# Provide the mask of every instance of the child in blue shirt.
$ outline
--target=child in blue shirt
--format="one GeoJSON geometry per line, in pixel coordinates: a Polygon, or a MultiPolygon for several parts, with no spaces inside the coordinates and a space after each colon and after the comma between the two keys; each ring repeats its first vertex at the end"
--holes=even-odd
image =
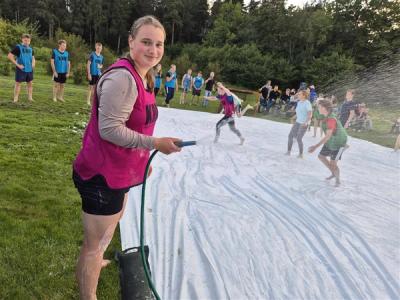
{"type": "Polygon", "coordinates": [[[161,87],[162,81],[162,65],[160,64],[158,64],[155,69],[155,76],[154,93],[156,97],[161,87]]]}
{"type": "Polygon", "coordinates": [[[57,99],[64,102],[64,87],[66,80],[69,76],[71,67],[71,64],[69,60],[69,54],[67,50],[66,52],[67,42],[64,40],[58,40],[58,49],[53,49],[52,53],[51,62],[51,66],[53,73],[53,78],[54,82],[53,89],[53,101],[57,103],[57,99]]]}
{"type": "Polygon", "coordinates": [[[193,101],[195,97],[197,97],[196,104],[196,106],[199,102],[200,95],[201,93],[201,89],[204,83],[204,80],[202,76],[202,72],[200,70],[195,78],[193,78],[192,87],[193,87],[192,91],[192,95],[191,104],[193,104],[193,101]]]}
{"type": "Polygon", "coordinates": [[[187,93],[189,92],[191,88],[192,78],[191,73],[192,75],[192,70],[190,69],[188,69],[186,74],[183,76],[181,84],[183,90],[181,96],[180,100],[180,104],[185,104],[186,98],[187,93]]]}
{"type": "Polygon", "coordinates": [[[35,67],[35,62],[34,51],[30,46],[31,38],[31,34],[23,34],[21,38],[22,43],[15,46],[15,48],[9,52],[7,58],[16,66],[15,73],[15,85],[13,102],[15,103],[18,102],[20,91],[21,86],[21,82],[26,82],[27,84],[28,99],[31,103],[33,100],[32,96],[33,92],[33,87],[32,83],[33,79],[33,70],[35,67]]]}
{"type": "Polygon", "coordinates": [[[87,101],[87,105],[91,105],[91,98],[94,93],[94,90],[97,83],[101,75],[101,70],[103,67],[104,62],[104,58],[101,54],[102,48],[102,43],[98,42],[96,42],[95,47],[95,51],[90,54],[86,64],[87,75],[89,82],[87,101]]]}

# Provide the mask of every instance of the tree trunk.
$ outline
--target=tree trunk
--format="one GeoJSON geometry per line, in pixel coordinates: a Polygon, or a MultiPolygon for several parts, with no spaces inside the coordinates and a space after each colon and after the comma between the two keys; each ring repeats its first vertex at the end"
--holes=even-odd
{"type": "Polygon", "coordinates": [[[54,24],[51,20],[49,23],[49,30],[48,32],[49,36],[49,40],[53,40],[54,32],[54,24]]]}
{"type": "Polygon", "coordinates": [[[174,43],[174,33],[175,27],[175,23],[173,20],[172,25],[172,29],[171,40],[171,44],[173,47],[174,43]]]}
{"type": "Polygon", "coordinates": [[[89,28],[89,44],[91,48],[92,46],[92,27],[90,23],[89,28]]]}
{"type": "Polygon", "coordinates": [[[117,52],[117,54],[120,54],[120,41],[121,37],[119,33],[118,37],[117,52]]]}

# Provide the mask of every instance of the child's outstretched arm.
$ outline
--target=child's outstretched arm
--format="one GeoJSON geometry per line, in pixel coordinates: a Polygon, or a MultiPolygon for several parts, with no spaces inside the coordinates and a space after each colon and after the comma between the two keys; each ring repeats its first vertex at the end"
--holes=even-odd
{"type": "Polygon", "coordinates": [[[326,143],[331,137],[333,133],[333,130],[329,129],[328,129],[324,138],[322,139],[316,144],[308,148],[308,152],[310,153],[314,152],[317,148],[326,143]]]}
{"type": "Polygon", "coordinates": [[[212,101],[218,101],[219,99],[215,96],[204,96],[205,99],[212,101]]]}

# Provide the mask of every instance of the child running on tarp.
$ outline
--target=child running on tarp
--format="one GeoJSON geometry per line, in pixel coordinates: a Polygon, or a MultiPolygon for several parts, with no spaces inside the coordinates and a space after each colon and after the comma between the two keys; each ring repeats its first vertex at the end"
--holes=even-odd
{"type": "Polygon", "coordinates": [[[235,112],[234,102],[232,94],[228,88],[224,87],[222,83],[218,82],[217,85],[217,90],[218,96],[208,96],[204,99],[215,101],[219,100],[223,106],[224,112],[224,116],[216,125],[216,135],[213,143],[217,143],[220,135],[220,131],[222,126],[228,124],[230,129],[240,138],[240,144],[242,145],[245,139],[241,134],[239,130],[235,126],[235,122],[233,116],[235,112]]]}
{"type": "Polygon", "coordinates": [[[321,126],[326,136],[321,141],[314,145],[309,147],[308,151],[311,153],[315,151],[319,146],[323,145],[318,157],[327,168],[331,171],[332,175],[326,178],[328,180],[335,178],[336,180],[336,186],[340,186],[340,171],[337,164],[338,160],[340,160],[343,152],[348,146],[346,145],[347,139],[346,131],[336,117],[332,112],[333,108],[331,101],[326,99],[322,99],[318,101],[319,114],[326,116],[322,121],[321,126]],[[326,159],[330,156],[330,160],[326,159]]]}

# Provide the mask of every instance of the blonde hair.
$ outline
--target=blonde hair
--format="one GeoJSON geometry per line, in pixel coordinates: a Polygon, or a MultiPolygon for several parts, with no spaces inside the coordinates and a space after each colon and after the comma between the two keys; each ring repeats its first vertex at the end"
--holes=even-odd
{"type": "Polygon", "coordinates": [[[58,41],[58,45],[60,45],[64,43],[67,44],[66,40],[61,39],[59,40],[58,41]]]}
{"type": "Polygon", "coordinates": [[[300,90],[298,93],[303,95],[305,98],[306,99],[308,99],[309,95],[309,93],[305,90],[300,90]]]}
{"type": "MultiPolygon", "coordinates": [[[[156,17],[149,15],[140,18],[135,21],[132,26],[129,33],[129,36],[133,39],[135,38],[140,28],[145,25],[151,25],[162,30],[164,34],[164,38],[166,37],[166,33],[164,27],[161,23],[156,17]]],[[[154,71],[152,67],[147,73],[145,77],[148,87],[152,92],[154,88],[154,71]]],[[[128,53],[128,59],[132,61],[134,61],[133,60],[128,53]]]]}

